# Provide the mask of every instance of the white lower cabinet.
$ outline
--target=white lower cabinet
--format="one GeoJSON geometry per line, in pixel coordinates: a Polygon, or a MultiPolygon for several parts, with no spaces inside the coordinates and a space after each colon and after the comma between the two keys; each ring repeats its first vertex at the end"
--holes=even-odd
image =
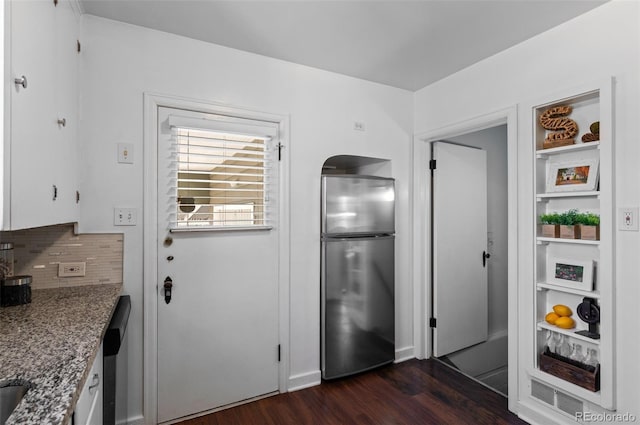
{"type": "Polygon", "coordinates": [[[97,354],[91,369],[76,405],[73,417],[73,425],[102,425],[103,419],[103,349],[102,344],[97,354]]]}

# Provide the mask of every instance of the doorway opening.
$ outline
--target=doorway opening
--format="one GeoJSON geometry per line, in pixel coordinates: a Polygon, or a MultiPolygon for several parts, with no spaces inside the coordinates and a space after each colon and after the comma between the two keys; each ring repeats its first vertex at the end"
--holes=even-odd
{"type": "Polygon", "coordinates": [[[459,182],[438,182],[439,163],[434,171],[432,179],[432,238],[435,244],[432,250],[432,311],[437,321],[432,329],[432,356],[508,397],[508,258],[509,254],[508,233],[508,185],[507,124],[492,127],[441,140],[432,144],[452,150],[449,160],[451,171],[442,175],[455,179],[459,175],[459,182]],[[479,187],[477,181],[471,189],[469,180],[472,170],[466,170],[463,157],[467,154],[474,154],[471,158],[474,167],[486,157],[486,167],[474,172],[486,180],[479,187]],[[464,209],[469,220],[483,222],[470,224],[469,230],[456,236],[461,224],[453,222],[447,227],[447,221],[456,220],[454,212],[457,208],[464,209]],[[451,257],[439,260],[445,253],[459,253],[462,257],[470,248],[471,264],[462,265],[463,257],[453,261],[451,257]],[[438,187],[457,190],[458,195],[448,194],[438,197],[438,187]],[[442,296],[453,286],[457,287],[452,297],[442,296]],[[474,201],[470,203],[470,196],[462,196],[463,190],[471,190],[474,201]],[[450,344],[452,339],[458,339],[455,345],[450,344]],[[449,323],[439,323],[446,317],[449,323]],[[467,278],[462,277],[466,270],[467,278]],[[486,195],[482,193],[486,186],[486,195]]]}

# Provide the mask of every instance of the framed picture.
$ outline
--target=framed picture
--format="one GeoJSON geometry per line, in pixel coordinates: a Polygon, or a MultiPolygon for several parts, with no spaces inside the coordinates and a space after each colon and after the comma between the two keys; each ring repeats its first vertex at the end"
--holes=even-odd
{"type": "Polygon", "coordinates": [[[585,191],[593,191],[597,190],[599,173],[599,162],[598,158],[590,158],[588,159],[579,159],[561,162],[550,162],[546,189],[547,193],[556,192],[585,191]]]}
{"type": "Polygon", "coordinates": [[[547,283],[563,287],[589,291],[593,290],[593,275],[594,265],[593,261],[587,261],[549,257],[547,263],[547,283]]]}

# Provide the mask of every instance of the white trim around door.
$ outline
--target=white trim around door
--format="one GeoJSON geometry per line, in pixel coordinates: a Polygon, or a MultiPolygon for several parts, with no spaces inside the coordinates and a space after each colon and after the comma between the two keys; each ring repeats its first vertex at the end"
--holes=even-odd
{"type": "MultiPolygon", "coordinates": [[[[143,240],[144,245],[143,266],[143,291],[144,373],[144,400],[143,409],[145,423],[157,423],[157,349],[158,345],[157,324],[157,293],[158,287],[157,264],[157,153],[157,124],[159,107],[166,107],[191,110],[220,115],[238,116],[246,118],[273,122],[278,124],[280,142],[285,148],[289,146],[289,119],[288,115],[267,113],[210,102],[156,94],[144,93],[144,104],[143,155],[144,159],[143,240]]],[[[290,278],[289,263],[290,254],[289,237],[290,232],[289,223],[290,166],[289,157],[284,149],[281,162],[280,177],[279,212],[276,225],[280,227],[279,250],[279,338],[281,349],[279,372],[279,393],[287,392],[289,369],[289,282],[290,278]]]]}
{"type": "Polygon", "coordinates": [[[500,125],[507,124],[508,177],[508,243],[510,255],[508,261],[508,283],[509,287],[508,302],[508,329],[509,409],[515,413],[517,408],[518,374],[517,337],[518,313],[517,309],[518,297],[518,237],[517,233],[518,215],[517,185],[518,179],[518,154],[517,106],[508,108],[443,127],[434,129],[414,135],[413,152],[413,247],[412,271],[414,292],[414,338],[415,356],[420,359],[428,358],[432,352],[429,323],[431,299],[430,289],[432,284],[430,273],[431,261],[431,230],[429,224],[431,220],[431,207],[430,200],[431,194],[429,170],[430,144],[435,141],[450,138],[500,125]]]}

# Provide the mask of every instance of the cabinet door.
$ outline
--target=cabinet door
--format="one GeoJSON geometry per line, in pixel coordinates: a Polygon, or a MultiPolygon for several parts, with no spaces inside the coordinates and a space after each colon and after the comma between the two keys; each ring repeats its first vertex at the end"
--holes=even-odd
{"type": "Polygon", "coordinates": [[[102,344],[97,354],[92,367],[76,404],[74,412],[74,425],[101,425],[103,421],[103,351],[102,344]]]}
{"type": "Polygon", "coordinates": [[[55,78],[54,85],[54,104],[57,118],[63,124],[58,124],[56,130],[56,136],[53,140],[53,155],[52,159],[55,164],[53,172],[53,177],[58,190],[58,197],[53,206],[52,217],[55,223],[73,222],[77,220],[77,212],[78,208],[76,202],[78,155],[77,137],[78,109],[78,54],[77,50],[78,30],[77,17],[68,0],[60,0],[56,8],[55,15],[55,54],[53,68],[55,78]]]}
{"type": "Polygon", "coordinates": [[[11,62],[10,85],[11,101],[10,192],[8,196],[10,204],[10,227],[14,229],[47,224],[47,212],[53,205],[53,190],[52,135],[57,129],[57,119],[55,115],[53,77],[52,65],[55,57],[53,36],[55,7],[52,1],[14,1],[10,2],[11,48],[11,62]],[[26,88],[14,83],[14,78],[26,77],[26,88]]]}

